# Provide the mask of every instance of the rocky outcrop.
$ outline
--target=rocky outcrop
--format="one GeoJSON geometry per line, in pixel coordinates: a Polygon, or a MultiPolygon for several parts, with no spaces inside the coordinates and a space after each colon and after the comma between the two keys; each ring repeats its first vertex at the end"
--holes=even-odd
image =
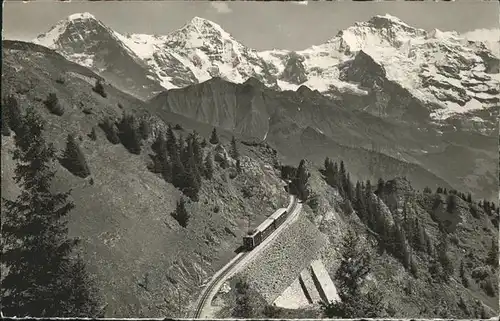
{"type": "Polygon", "coordinates": [[[294,52],[291,52],[288,57],[286,65],[281,77],[282,80],[289,82],[293,84],[300,84],[307,81],[307,77],[305,67],[303,63],[305,59],[301,56],[294,52]]]}

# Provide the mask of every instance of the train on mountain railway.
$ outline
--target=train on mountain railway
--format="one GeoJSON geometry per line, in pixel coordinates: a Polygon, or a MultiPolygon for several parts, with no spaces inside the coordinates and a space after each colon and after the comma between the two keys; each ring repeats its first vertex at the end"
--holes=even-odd
{"type": "Polygon", "coordinates": [[[256,247],[260,244],[280,226],[286,219],[288,215],[288,212],[286,208],[281,208],[277,210],[255,229],[243,237],[243,245],[246,251],[250,251],[256,247]]]}

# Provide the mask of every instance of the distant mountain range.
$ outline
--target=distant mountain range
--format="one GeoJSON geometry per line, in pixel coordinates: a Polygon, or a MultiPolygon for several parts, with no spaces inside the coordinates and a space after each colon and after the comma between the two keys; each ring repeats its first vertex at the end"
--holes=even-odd
{"type": "MultiPolygon", "coordinates": [[[[471,191],[478,196],[496,199],[497,179],[496,168],[500,81],[499,59],[492,50],[496,42],[467,40],[454,32],[428,31],[415,28],[390,15],[376,16],[366,22],[356,23],[323,44],[300,51],[275,50],[258,52],[241,44],[214,22],[196,17],[181,28],[167,35],[119,34],[88,13],[76,13],[58,23],[49,31],[37,37],[33,42],[55,50],[69,60],[89,68],[119,89],[143,100],[152,112],[176,115],[228,131],[249,139],[264,140],[276,146],[284,159],[293,162],[305,157],[319,163],[327,156],[336,156],[349,161],[353,173],[361,179],[383,177],[387,179],[407,175],[417,189],[442,179],[440,184],[471,191]]],[[[477,40],[478,34],[466,37],[477,40]]]]}
{"type": "Polygon", "coordinates": [[[500,59],[492,50],[499,42],[491,41],[473,41],[460,37],[456,32],[428,31],[415,28],[390,15],[376,16],[365,22],[356,23],[324,43],[299,51],[277,50],[258,52],[241,44],[217,24],[197,16],[181,28],[167,35],[121,34],[108,27],[89,13],[79,13],[57,23],[52,29],[36,38],[34,42],[56,50],[68,59],[91,68],[119,88],[144,100],[149,99],[167,89],[181,88],[217,77],[235,83],[243,83],[253,77],[267,87],[279,91],[296,90],[303,85],[333,100],[342,101],[345,108],[361,109],[383,117],[415,122],[436,122],[447,128],[472,130],[488,134],[496,128],[500,97],[500,59]]]}

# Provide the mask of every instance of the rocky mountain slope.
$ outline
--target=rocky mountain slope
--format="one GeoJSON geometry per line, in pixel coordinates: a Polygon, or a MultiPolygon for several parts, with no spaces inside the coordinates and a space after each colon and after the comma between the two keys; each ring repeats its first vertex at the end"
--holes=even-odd
{"type": "Polygon", "coordinates": [[[143,97],[153,92],[164,89],[159,83],[159,79],[157,75],[149,70],[149,66],[135,53],[126,46],[111,29],[87,13],[70,15],[66,20],[61,21],[44,34],[38,37],[34,42],[56,50],[69,60],[90,68],[113,83],[116,87],[139,97],[143,97]]]}
{"type": "MultiPolygon", "coordinates": [[[[59,23],[49,32],[38,37],[35,42],[57,50],[73,61],[86,61],[94,70],[118,68],[120,75],[134,80],[139,84],[145,83],[147,79],[167,89],[181,87],[218,77],[237,83],[244,83],[250,76],[258,79],[268,87],[283,90],[295,90],[303,85],[332,98],[349,101],[349,107],[367,110],[378,115],[400,118],[421,118],[440,122],[446,119],[465,122],[465,127],[484,132],[491,132],[498,113],[500,82],[498,57],[491,52],[489,43],[467,40],[456,33],[434,30],[430,32],[412,27],[395,17],[388,15],[375,17],[365,22],[356,23],[326,42],[301,51],[273,50],[258,53],[238,42],[218,25],[208,20],[196,17],[180,29],[164,36],[136,34],[124,36],[106,27],[90,14],[76,14],[59,23]],[[110,54],[118,50],[134,69],[127,71],[113,63],[110,54]]],[[[126,88],[141,97],[151,97],[151,93],[135,88],[126,88]]],[[[157,87],[149,84],[155,91],[157,87]]]]}
{"type": "MultiPolygon", "coordinates": [[[[419,278],[412,277],[395,258],[386,253],[377,258],[372,280],[379,281],[387,298],[387,315],[434,317],[438,316],[477,317],[484,309],[486,317],[498,310],[498,292],[492,292],[488,282],[495,284],[494,274],[484,264],[487,250],[498,229],[498,219],[458,198],[456,208],[450,214],[446,209],[444,193],[420,193],[413,190],[428,185],[450,188],[446,181],[415,162],[409,163],[361,147],[372,137],[388,145],[399,141],[417,149],[423,140],[436,137],[435,133],[357,111],[348,110],[318,93],[304,87],[297,91],[273,91],[254,79],[242,84],[234,84],[217,78],[188,88],[168,91],[145,103],[115,88],[109,81],[88,68],[69,61],[55,51],[30,43],[3,40],[2,99],[12,94],[23,109],[31,104],[46,122],[46,139],[62,152],[68,134],[75,134],[87,161],[91,175],[81,179],[57,163],[53,189],[61,191],[72,189],[72,199],[76,205],[69,218],[70,234],[82,239],[82,253],[104,296],[107,317],[150,317],[183,316],[199,292],[199,287],[232,257],[247,229],[254,227],[277,208],[286,204],[288,198],[279,170],[280,156],[292,162],[309,154],[318,164],[326,156],[344,160],[352,179],[367,179],[362,175],[405,175],[412,180],[413,187],[404,179],[386,183],[379,194],[370,194],[370,201],[380,195],[385,217],[400,217],[398,210],[403,197],[410,194],[416,196],[408,215],[420,218],[434,242],[440,226],[445,226],[455,271],[450,286],[433,281],[429,269],[432,261],[425,253],[416,254],[419,272],[419,278]],[[202,179],[198,202],[186,202],[190,218],[185,229],[171,215],[182,195],[179,189],[150,170],[152,144],[169,123],[174,124],[176,138],[186,137],[194,130],[207,139],[214,126],[218,127],[220,144],[206,144],[201,151],[214,154],[214,175],[212,179],[202,179]],[[125,114],[132,114],[149,125],[148,134],[142,139],[140,153],[132,153],[121,143],[112,144],[98,125],[105,119],[120,120],[125,114]],[[226,152],[233,132],[237,136],[241,171],[236,171],[234,159],[226,152]],[[465,263],[470,284],[468,290],[456,283],[460,259],[465,263]],[[45,102],[50,93],[55,94],[64,112],[60,115],[49,112],[45,102]],[[438,299],[446,303],[446,310],[423,310],[435,306],[438,299]],[[94,86],[98,80],[103,84],[105,95],[97,93],[94,86]],[[378,165],[370,170],[370,158],[378,165]],[[268,131],[264,141],[265,132],[254,132],[253,128],[268,131]]],[[[335,244],[347,229],[367,227],[353,213],[347,214],[344,206],[346,202],[335,188],[327,184],[315,164],[308,162],[307,166],[312,175],[309,182],[313,202],[307,202],[305,218],[335,244]]],[[[455,133],[442,134],[441,139],[460,141],[451,152],[440,140],[431,140],[436,146],[434,157],[444,154],[441,167],[446,167],[449,152],[465,160],[463,149],[469,144],[482,153],[491,148],[489,142],[465,132],[455,133]]],[[[12,178],[15,165],[9,152],[13,147],[12,134],[2,137],[2,197],[13,198],[19,191],[12,178]]],[[[335,246],[326,257],[332,275],[335,268],[335,246]]],[[[400,149],[402,156],[422,161],[405,149],[400,149]]],[[[487,156],[477,167],[482,171],[488,169],[487,156]]]]}
{"type": "Polygon", "coordinates": [[[240,85],[217,78],[181,89],[172,89],[158,95],[149,101],[149,108],[157,112],[163,110],[237,133],[244,136],[265,141],[276,147],[285,160],[293,163],[306,157],[320,164],[328,152],[350,161],[354,174],[361,179],[384,177],[389,178],[395,175],[408,175],[417,188],[422,189],[426,186],[451,185],[464,190],[469,190],[479,197],[496,198],[496,149],[497,139],[467,131],[439,131],[431,125],[426,126],[380,118],[363,111],[349,110],[343,101],[333,101],[302,85],[297,91],[274,91],[253,78],[240,85]],[[449,166],[453,157],[460,157],[461,161],[449,166]]]}
{"type": "MultiPolygon", "coordinates": [[[[349,211],[350,201],[337,185],[328,183],[323,169],[318,170],[310,163],[309,189],[312,196],[305,206],[299,221],[291,227],[275,242],[274,246],[265,250],[261,257],[229,282],[232,290],[219,296],[217,304],[220,309],[216,317],[223,318],[231,317],[239,295],[235,289],[236,280],[241,277],[248,281],[250,298],[247,302],[254,318],[323,318],[318,302],[301,302],[302,307],[288,308],[270,308],[269,295],[285,289],[298,274],[291,272],[294,268],[299,271],[313,259],[322,259],[340,292],[341,288],[335,276],[341,261],[343,237],[350,231],[356,231],[362,253],[372,257],[371,270],[363,285],[364,291],[376,288],[382,300],[382,309],[376,315],[382,318],[487,318],[498,314],[498,264],[495,260],[493,245],[498,243],[498,211],[484,208],[473,200],[467,200],[442,190],[417,192],[408,180],[400,177],[384,182],[380,182],[369,191],[362,189],[353,200],[353,211],[349,211]],[[398,229],[406,236],[398,237],[390,232],[398,229]],[[307,234],[296,236],[299,229],[308,230],[307,234]],[[443,266],[447,268],[448,279],[443,279],[443,266]],[[450,199],[454,200],[456,206],[450,207],[450,199]],[[394,248],[399,242],[405,242],[402,246],[394,248]],[[367,217],[363,209],[370,209],[367,217]],[[297,260],[297,256],[307,260],[297,260]]],[[[347,162],[346,171],[351,173],[347,162]]],[[[290,295],[289,300],[298,299],[290,295]]]]}
{"type": "MultiPolygon", "coordinates": [[[[185,137],[194,129],[203,137],[208,138],[213,127],[191,121],[180,116],[164,113],[158,116],[148,112],[141,101],[116,89],[91,70],[68,60],[43,46],[15,41],[3,41],[2,99],[13,94],[23,111],[28,104],[35,108],[46,123],[46,140],[54,144],[56,149],[61,152],[65,149],[67,134],[75,134],[77,142],[85,156],[91,175],[84,179],[74,175],[59,164],[55,164],[57,171],[52,188],[61,191],[72,189],[71,197],[76,206],[69,216],[70,234],[82,239],[82,252],[89,269],[95,277],[106,304],[105,315],[111,317],[155,317],[185,315],[188,305],[198,294],[198,286],[229,260],[241,242],[241,236],[264,219],[265,215],[288,203],[288,197],[276,166],[275,152],[265,146],[255,147],[240,145],[242,173],[235,175],[234,166],[223,168],[215,162],[213,180],[203,180],[198,202],[186,202],[190,220],[185,229],[171,216],[182,193],[178,189],[148,169],[151,159],[151,145],[156,136],[165,129],[168,122],[182,122],[183,129],[176,129],[176,137],[185,137]],[[140,154],[132,154],[121,144],[111,144],[98,124],[107,118],[119,120],[125,113],[135,115],[150,124],[150,138],[143,140],[140,154]],[[55,93],[64,112],[59,116],[50,112],[44,104],[49,93],[55,93]],[[97,79],[104,84],[105,97],[92,90],[97,79]],[[94,130],[95,140],[91,137],[94,130]]],[[[13,132],[2,138],[2,197],[12,199],[19,191],[13,179],[15,164],[12,159],[13,132]]],[[[205,154],[210,152],[217,159],[226,159],[235,162],[226,153],[231,134],[220,130],[220,146],[210,144],[203,149],[205,154]]]]}

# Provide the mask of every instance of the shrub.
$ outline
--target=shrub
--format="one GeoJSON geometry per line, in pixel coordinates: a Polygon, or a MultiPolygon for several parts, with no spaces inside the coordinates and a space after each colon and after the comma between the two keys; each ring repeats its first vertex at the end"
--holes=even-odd
{"type": "Polygon", "coordinates": [[[101,81],[99,80],[97,80],[94,87],[93,86],[93,91],[97,93],[103,97],[104,98],[108,97],[107,96],[106,91],[105,93],[104,87],[101,81]]]}
{"type": "Polygon", "coordinates": [[[492,277],[489,277],[482,281],[480,285],[481,287],[487,295],[491,297],[495,297],[497,289],[496,288],[494,285],[494,282],[492,277]]]}
{"type": "Polygon", "coordinates": [[[64,109],[58,100],[58,99],[55,93],[50,93],[46,99],[44,103],[47,108],[51,113],[56,115],[61,117],[64,113],[64,109]]]}
{"type": "Polygon", "coordinates": [[[175,210],[171,215],[182,227],[186,228],[189,220],[189,215],[185,206],[185,202],[184,198],[181,198],[177,203],[176,209],[175,210]]]}
{"type": "Polygon", "coordinates": [[[82,112],[87,115],[91,114],[93,113],[92,108],[88,107],[86,107],[82,109],[82,112]]]}
{"type": "Polygon", "coordinates": [[[99,125],[104,132],[108,140],[109,141],[113,144],[119,144],[120,140],[118,136],[118,131],[115,125],[111,119],[107,118],[102,122],[99,125]]]}
{"type": "Polygon", "coordinates": [[[136,119],[133,115],[124,115],[121,121],[118,125],[119,133],[119,138],[125,148],[129,151],[134,154],[140,154],[141,148],[141,136],[139,132],[139,127],[138,123],[136,119]]]}
{"type": "Polygon", "coordinates": [[[88,166],[83,153],[80,148],[76,143],[74,135],[69,134],[67,138],[67,145],[63,155],[60,161],[62,166],[63,166],[76,176],[84,178],[90,175],[90,170],[88,166]]]}
{"type": "Polygon", "coordinates": [[[97,140],[97,136],[96,131],[94,126],[91,131],[88,135],[88,136],[92,141],[96,141],[97,140]]]}
{"type": "Polygon", "coordinates": [[[183,130],[183,128],[180,124],[176,124],[174,127],[175,130],[183,130]]]}
{"type": "Polygon", "coordinates": [[[471,215],[475,218],[480,218],[480,215],[479,210],[477,205],[473,203],[470,203],[469,207],[471,215]]]}
{"type": "Polygon", "coordinates": [[[56,83],[63,84],[65,83],[65,80],[63,76],[61,75],[56,79],[56,83]]]}

